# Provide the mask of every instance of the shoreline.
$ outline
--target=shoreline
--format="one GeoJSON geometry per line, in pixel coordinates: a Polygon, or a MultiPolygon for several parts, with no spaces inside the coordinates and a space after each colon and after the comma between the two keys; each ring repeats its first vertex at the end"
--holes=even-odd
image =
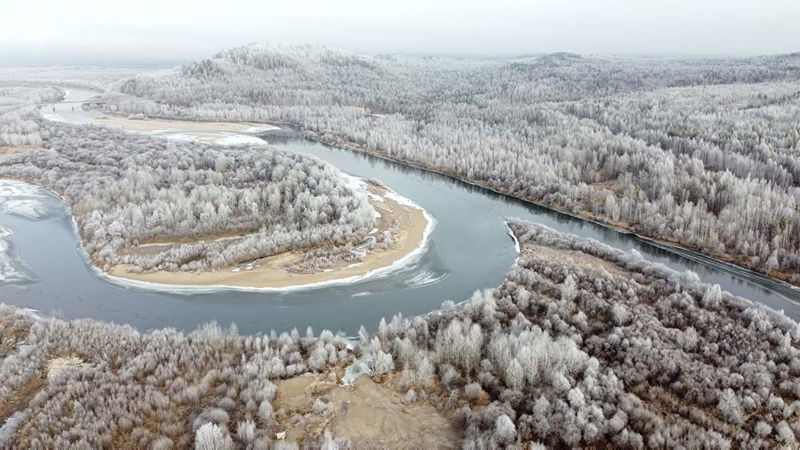
{"type": "Polygon", "coordinates": [[[107,272],[90,263],[93,270],[102,277],[116,284],[145,289],[182,293],[214,292],[227,290],[257,292],[283,292],[350,284],[390,273],[403,267],[417,259],[427,247],[430,235],[435,226],[435,220],[426,210],[388,188],[380,188],[384,190],[381,202],[394,204],[388,207],[407,215],[403,220],[407,226],[399,230],[401,237],[386,249],[375,250],[367,253],[363,261],[333,268],[307,273],[290,273],[282,265],[303,254],[292,251],[270,256],[256,260],[248,264],[243,263],[214,270],[197,272],[177,272],[159,271],[148,273],[132,273],[119,266],[114,266],[107,272]],[[242,270],[245,265],[251,269],[242,270]]]}
{"type": "Polygon", "coordinates": [[[257,133],[280,128],[270,124],[243,122],[230,122],[212,121],[206,122],[155,118],[133,119],[119,115],[106,114],[105,116],[93,117],[95,123],[105,126],[114,125],[129,131],[144,132],[196,132],[201,133],[205,132],[212,133],[224,132],[247,133],[257,133]]]}
{"type": "Polygon", "coordinates": [[[780,282],[795,290],[800,290],[800,284],[795,284],[788,278],[788,274],[781,272],[765,272],[741,263],[733,255],[725,254],[708,254],[697,248],[680,245],[676,241],[661,237],[642,234],[629,224],[605,222],[595,215],[584,211],[573,212],[562,209],[557,206],[533,200],[507,191],[500,187],[491,186],[482,181],[462,177],[454,172],[440,169],[429,165],[390,156],[376,150],[365,148],[356,143],[350,142],[334,142],[323,139],[316,132],[303,130],[299,125],[291,125],[302,133],[307,138],[323,144],[345,149],[401,164],[413,168],[441,175],[453,180],[475,187],[485,189],[491,192],[542,208],[601,226],[608,229],[633,236],[640,240],[656,247],[690,259],[701,258],[710,263],[726,264],[740,270],[744,270],[756,275],[780,282]]]}

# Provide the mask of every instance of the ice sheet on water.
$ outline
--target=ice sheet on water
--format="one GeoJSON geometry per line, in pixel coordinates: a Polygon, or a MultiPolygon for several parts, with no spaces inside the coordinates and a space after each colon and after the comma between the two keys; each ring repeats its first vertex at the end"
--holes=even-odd
{"type": "Polygon", "coordinates": [[[35,185],[23,182],[12,180],[0,180],[0,198],[23,197],[43,197],[45,196],[39,187],[35,185]]]}
{"type": "Polygon", "coordinates": [[[32,219],[37,219],[46,215],[46,209],[44,203],[40,200],[45,197],[40,187],[26,183],[12,180],[0,180],[0,213],[8,213],[15,214],[32,219]]]}
{"type": "Polygon", "coordinates": [[[250,133],[260,133],[273,130],[277,130],[281,128],[271,125],[265,124],[261,124],[259,125],[253,126],[244,131],[250,133]]]}
{"type": "Polygon", "coordinates": [[[369,368],[369,363],[371,356],[369,352],[365,349],[364,353],[361,357],[356,359],[351,365],[347,367],[340,383],[345,386],[352,385],[356,379],[363,375],[369,375],[371,372],[369,368]]]}
{"type": "MultiPolygon", "coordinates": [[[[12,180],[0,180],[0,213],[7,213],[20,215],[28,218],[35,219],[43,217],[46,213],[45,205],[42,201],[45,195],[41,188],[31,184],[12,180]]],[[[18,262],[11,257],[9,236],[11,236],[11,231],[4,227],[0,226],[0,283],[21,281],[27,279],[18,262]]]]}
{"type": "Polygon", "coordinates": [[[43,112],[42,117],[48,120],[55,122],[67,122],[67,120],[63,117],[57,113],[43,112]]]}
{"type": "Polygon", "coordinates": [[[24,280],[25,276],[13,259],[10,254],[10,245],[7,239],[11,234],[10,230],[0,226],[0,283],[10,282],[24,280]]]}
{"type": "Polygon", "coordinates": [[[169,139],[190,142],[205,142],[220,145],[247,145],[268,146],[267,142],[257,136],[253,135],[238,133],[212,131],[204,132],[176,132],[169,130],[152,130],[144,133],[151,135],[163,137],[169,139]]]}
{"type": "Polygon", "coordinates": [[[515,235],[513,231],[508,224],[507,220],[505,223],[507,230],[508,233],[513,240],[514,241],[516,254],[518,255],[517,260],[521,251],[520,245],[516,235],[515,235]]]}
{"type": "Polygon", "coordinates": [[[222,138],[221,138],[215,142],[221,145],[259,145],[266,146],[267,142],[260,138],[256,136],[240,134],[224,133],[222,138]]]}
{"type": "Polygon", "coordinates": [[[407,287],[419,287],[428,285],[433,284],[443,279],[447,274],[445,273],[439,273],[439,274],[428,271],[424,271],[417,274],[406,282],[407,287]]]}
{"type": "Polygon", "coordinates": [[[342,173],[342,177],[345,185],[353,191],[359,193],[367,193],[366,185],[364,179],[357,177],[344,173],[342,173]]]}
{"type": "Polygon", "coordinates": [[[38,219],[44,217],[46,214],[46,209],[44,205],[41,201],[32,199],[13,199],[9,200],[5,200],[0,206],[0,212],[9,213],[22,216],[31,219],[38,219]]]}

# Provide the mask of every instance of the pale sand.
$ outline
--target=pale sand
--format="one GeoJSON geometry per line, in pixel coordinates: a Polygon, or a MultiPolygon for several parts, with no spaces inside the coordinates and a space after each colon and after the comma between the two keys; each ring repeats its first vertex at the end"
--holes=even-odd
{"type": "Polygon", "coordinates": [[[99,117],[94,119],[97,123],[107,125],[116,125],[131,131],[167,131],[206,132],[247,132],[255,129],[259,129],[264,131],[278,128],[267,124],[245,123],[221,122],[209,122],[149,119],[140,120],[127,118],[116,116],[110,116],[106,117],[99,117]]]}
{"type": "Polygon", "coordinates": [[[58,357],[50,359],[47,363],[46,367],[47,373],[47,378],[51,378],[61,372],[86,365],[87,363],[76,356],[72,355],[70,356],[58,357]]]}
{"type": "Polygon", "coordinates": [[[130,273],[125,265],[114,266],[108,271],[112,276],[151,283],[175,285],[251,287],[258,288],[279,288],[300,286],[361,276],[378,269],[387,267],[418,249],[424,243],[428,221],[422,209],[400,203],[387,194],[386,189],[369,184],[369,191],[382,198],[384,201],[370,200],[373,206],[381,215],[377,222],[375,235],[388,229],[396,222],[400,226],[395,240],[387,249],[370,251],[361,263],[354,264],[345,262],[327,271],[312,273],[290,273],[283,266],[301,256],[301,252],[293,251],[259,259],[254,262],[210,271],[196,272],[178,272],[160,271],[148,273],[130,273]]]}
{"type": "Polygon", "coordinates": [[[0,146],[0,157],[10,155],[23,153],[38,149],[40,147],[28,145],[24,145],[20,146],[0,146]]]}
{"type": "Polygon", "coordinates": [[[522,253],[523,257],[535,259],[542,259],[550,262],[554,261],[563,263],[588,270],[597,271],[603,269],[611,274],[624,276],[628,275],[627,271],[611,262],[580,251],[562,249],[539,245],[529,245],[522,253]]]}
{"type": "Polygon", "coordinates": [[[342,387],[335,381],[339,374],[328,373],[290,378],[279,383],[274,407],[276,411],[284,410],[285,415],[279,415],[276,427],[285,433],[285,439],[298,443],[301,447],[317,445],[321,434],[327,429],[335,436],[350,439],[352,448],[456,448],[461,439],[449,420],[426,401],[404,403],[402,396],[393,388],[390,379],[378,384],[367,376],[359,377],[352,386],[342,387]],[[313,401],[318,398],[333,406],[329,415],[307,415],[312,409],[313,401]],[[299,415],[310,418],[301,422],[291,419],[299,415]]]}

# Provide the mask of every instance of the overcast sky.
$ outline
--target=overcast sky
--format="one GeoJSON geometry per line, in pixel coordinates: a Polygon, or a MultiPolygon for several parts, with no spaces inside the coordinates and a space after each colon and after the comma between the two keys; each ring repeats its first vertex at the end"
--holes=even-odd
{"type": "Polygon", "coordinates": [[[771,54],[800,51],[800,0],[593,0],[518,0],[372,0],[329,0],[319,1],[285,0],[212,1],[202,0],[130,0],[122,2],[110,0],[3,0],[3,20],[0,29],[0,61],[61,62],[186,60],[206,56],[226,47],[261,41],[289,43],[315,42],[363,53],[387,52],[509,55],[572,50],[577,53],[731,55],[771,54]]]}

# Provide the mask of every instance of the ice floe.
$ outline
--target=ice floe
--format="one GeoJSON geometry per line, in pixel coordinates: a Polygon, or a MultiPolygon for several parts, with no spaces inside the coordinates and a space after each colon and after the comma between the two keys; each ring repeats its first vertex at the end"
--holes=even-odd
{"type": "Polygon", "coordinates": [[[26,279],[23,273],[19,268],[18,265],[13,259],[10,254],[10,244],[7,238],[11,235],[11,231],[3,227],[0,227],[0,283],[18,281],[26,279]]]}
{"type": "Polygon", "coordinates": [[[42,200],[45,196],[40,187],[26,183],[13,180],[0,180],[0,213],[7,213],[19,215],[31,219],[37,219],[46,216],[46,209],[42,200]]]}

